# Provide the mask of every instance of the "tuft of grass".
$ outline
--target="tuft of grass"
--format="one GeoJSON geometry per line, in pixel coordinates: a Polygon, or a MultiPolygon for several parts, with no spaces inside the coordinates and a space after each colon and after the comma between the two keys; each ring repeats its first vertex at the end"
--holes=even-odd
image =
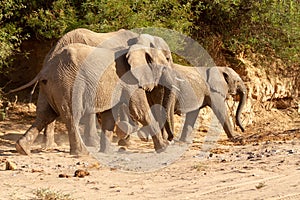
{"type": "Polygon", "coordinates": [[[193,165],[192,168],[198,171],[205,171],[207,168],[207,166],[201,163],[200,163],[193,165]]]}
{"type": "Polygon", "coordinates": [[[38,200],[74,200],[72,199],[70,194],[63,194],[62,192],[58,191],[54,191],[48,188],[39,188],[41,189],[37,189],[35,193],[36,197],[33,199],[38,200]]]}

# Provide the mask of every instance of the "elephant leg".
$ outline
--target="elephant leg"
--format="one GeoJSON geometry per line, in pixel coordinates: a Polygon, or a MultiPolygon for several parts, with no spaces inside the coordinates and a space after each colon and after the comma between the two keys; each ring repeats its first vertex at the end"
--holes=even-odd
{"type": "Polygon", "coordinates": [[[237,134],[234,133],[228,114],[226,112],[223,126],[223,128],[227,136],[230,141],[239,143],[243,144],[244,143],[244,139],[241,135],[237,134]]]}
{"type": "Polygon", "coordinates": [[[96,122],[96,118],[95,114],[86,114],[88,115],[83,118],[84,128],[84,133],[83,137],[84,143],[88,146],[97,147],[99,144],[100,137],[98,136],[97,131],[96,122]]]}
{"type": "Polygon", "coordinates": [[[71,116],[70,118],[66,119],[67,121],[66,125],[68,130],[70,147],[70,154],[73,155],[88,155],[89,153],[81,138],[79,128],[79,121],[75,121],[74,118],[74,116],[73,118],[70,114],[66,116],[71,116]]]}
{"type": "Polygon", "coordinates": [[[54,121],[48,124],[44,129],[44,139],[43,137],[44,144],[44,148],[49,149],[53,148],[57,146],[55,142],[54,137],[55,131],[54,133],[55,125],[55,119],[54,121]]]}
{"type": "Polygon", "coordinates": [[[26,132],[16,143],[16,150],[21,154],[25,155],[29,155],[31,150],[31,146],[35,140],[39,133],[43,129],[49,124],[55,120],[58,116],[51,107],[46,100],[41,92],[40,92],[38,101],[37,106],[37,116],[35,121],[33,124],[26,132]]]}
{"type": "Polygon", "coordinates": [[[192,111],[186,114],[186,116],[183,129],[179,140],[183,142],[190,143],[192,143],[192,137],[191,137],[193,129],[199,113],[200,109],[199,109],[192,111]]]}
{"type": "Polygon", "coordinates": [[[170,122],[166,122],[164,128],[162,128],[162,135],[164,139],[167,138],[167,140],[171,142],[174,138],[174,127],[171,125],[174,123],[170,122]]]}
{"type": "Polygon", "coordinates": [[[120,106],[119,119],[119,120],[116,124],[116,133],[119,140],[118,143],[118,145],[123,146],[129,146],[130,144],[130,134],[138,130],[138,124],[131,119],[130,116],[128,108],[129,107],[124,104],[125,105],[120,106]]]}
{"type": "Polygon", "coordinates": [[[149,110],[145,113],[144,114],[145,116],[139,120],[142,124],[143,126],[139,131],[139,132],[143,132],[146,135],[151,135],[154,145],[155,151],[159,153],[160,152],[164,151],[167,147],[168,143],[169,145],[168,141],[164,140],[161,133],[161,128],[160,130],[159,124],[154,118],[151,111],[150,112],[150,107],[149,110]]]}
{"type": "Polygon", "coordinates": [[[120,121],[116,123],[116,133],[119,140],[118,141],[118,145],[121,146],[129,146],[130,144],[130,134],[136,131],[137,131],[137,127],[131,124],[127,121],[120,121]]]}
{"type": "Polygon", "coordinates": [[[115,124],[114,116],[113,115],[112,110],[108,110],[108,111],[103,112],[100,114],[101,118],[101,125],[102,129],[100,139],[100,152],[107,153],[109,153],[111,150],[111,143],[113,135],[113,132],[115,124]]]}
{"type": "Polygon", "coordinates": [[[231,124],[229,118],[224,100],[219,98],[221,100],[217,101],[213,101],[212,108],[213,111],[217,118],[221,124],[228,138],[233,141],[238,140],[240,140],[241,137],[238,135],[234,134],[234,132],[231,124]]]}
{"type": "MultiPolygon", "coordinates": [[[[145,140],[149,135],[151,135],[154,145],[156,152],[160,152],[164,151],[169,143],[162,138],[161,130],[159,124],[153,115],[152,111],[150,108],[145,92],[142,90],[137,90],[132,96],[130,100],[129,108],[130,112],[130,116],[132,116],[133,120],[136,121],[140,122],[143,126],[138,132],[138,136],[142,139],[141,137],[145,136],[145,140]]],[[[156,107],[154,107],[154,110],[156,110],[156,107]]]]}

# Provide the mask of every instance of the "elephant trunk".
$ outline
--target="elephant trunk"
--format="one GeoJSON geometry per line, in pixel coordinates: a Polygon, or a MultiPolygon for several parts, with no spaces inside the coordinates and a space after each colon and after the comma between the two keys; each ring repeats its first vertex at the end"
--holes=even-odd
{"type": "Polygon", "coordinates": [[[245,107],[247,96],[247,91],[245,86],[242,82],[242,84],[238,86],[237,90],[237,94],[238,94],[240,98],[238,107],[236,113],[236,123],[240,128],[243,133],[245,129],[244,128],[241,121],[241,115],[244,105],[245,107]]]}
{"type": "Polygon", "coordinates": [[[162,101],[162,105],[165,107],[166,111],[166,121],[164,127],[168,135],[168,141],[172,141],[174,137],[174,115],[176,100],[177,93],[174,78],[176,72],[171,69],[167,69],[162,72],[161,80],[160,78],[160,83],[163,87],[164,92],[162,101]]]}

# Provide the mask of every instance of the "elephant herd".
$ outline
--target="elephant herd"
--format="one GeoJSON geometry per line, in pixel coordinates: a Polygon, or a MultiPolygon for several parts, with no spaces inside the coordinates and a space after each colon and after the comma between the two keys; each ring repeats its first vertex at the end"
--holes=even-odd
{"type": "Polygon", "coordinates": [[[86,146],[98,147],[100,152],[106,153],[111,151],[111,140],[115,129],[120,143],[127,143],[131,133],[136,131],[141,140],[147,140],[150,135],[156,152],[164,151],[174,138],[174,114],[184,114],[185,119],[182,131],[179,135],[179,140],[183,142],[191,142],[191,134],[200,109],[206,106],[210,106],[221,124],[229,139],[235,141],[242,137],[234,133],[226,108],[226,95],[231,94],[238,94],[240,98],[236,114],[236,124],[244,131],[240,118],[243,107],[246,101],[246,88],[242,80],[235,71],[227,67],[196,67],[184,66],[173,63],[171,52],[168,45],[162,38],[146,34],[140,34],[124,29],[115,32],[105,33],[96,33],[87,29],[80,28],[69,32],[63,36],[49,52],[46,56],[41,70],[32,81],[10,92],[16,92],[39,82],[39,93],[36,111],[36,118],[33,124],[16,143],[16,148],[19,153],[29,155],[31,150],[31,146],[40,132],[44,129],[46,146],[51,146],[54,142],[54,132],[55,122],[59,116],[66,125],[69,137],[70,149],[70,154],[79,155],[89,154],[86,146]],[[101,128],[100,138],[97,132],[97,120],[101,128]],[[142,128],[137,128],[140,123],[142,128]]]}

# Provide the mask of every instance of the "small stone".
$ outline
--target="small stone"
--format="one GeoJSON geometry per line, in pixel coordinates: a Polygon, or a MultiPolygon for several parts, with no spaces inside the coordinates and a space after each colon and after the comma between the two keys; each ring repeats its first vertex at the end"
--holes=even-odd
{"type": "Polygon", "coordinates": [[[294,150],[292,149],[293,150],[288,150],[289,155],[290,154],[294,154],[294,150]]]}
{"type": "Polygon", "coordinates": [[[40,172],[44,172],[44,170],[42,169],[32,169],[31,172],[33,173],[40,172]]]}
{"type": "Polygon", "coordinates": [[[70,176],[66,174],[59,174],[59,176],[57,177],[62,178],[70,178],[70,176]]]}
{"type": "Polygon", "coordinates": [[[17,168],[16,164],[10,161],[6,161],[6,168],[4,169],[9,170],[16,170],[17,168]]]}
{"type": "Polygon", "coordinates": [[[84,178],[86,176],[90,175],[90,173],[88,171],[80,169],[79,169],[75,171],[74,176],[75,177],[84,178]]]}

